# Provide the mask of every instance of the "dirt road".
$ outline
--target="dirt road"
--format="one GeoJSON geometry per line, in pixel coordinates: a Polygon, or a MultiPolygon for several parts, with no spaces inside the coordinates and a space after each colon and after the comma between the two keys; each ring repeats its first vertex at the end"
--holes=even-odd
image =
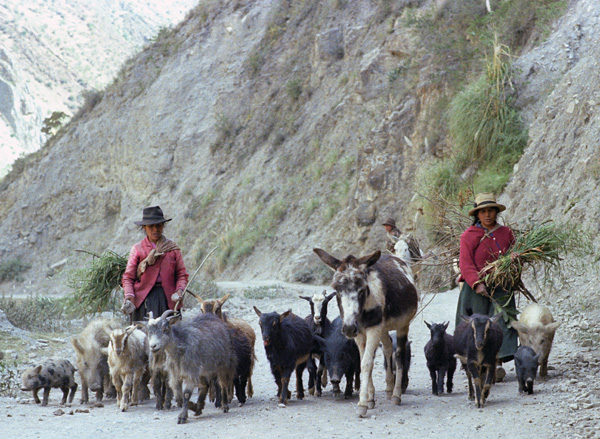
{"type": "MultiPolygon", "coordinates": [[[[412,361],[409,386],[400,406],[393,406],[386,400],[381,351],[377,354],[374,379],[376,390],[376,407],[369,412],[370,418],[360,419],[354,414],[358,396],[350,400],[334,398],[329,384],[320,398],[308,396],[301,402],[293,398],[286,408],[278,408],[275,397],[276,389],[261,342],[257,343],[258,360],[253,377],[255,395],[241,408],[234,402],[229,413],[224,414],[210,405],[200,417],[191,417],[186,425],[176,425],[178,409],[160,412],[154,410],[154,399],[125,413],[118,412],[114,401],[105,401],[103,408],[78,404],[79,390],[71,407],[59,407],[60,390],[53,389],[49,407],[40,407],[30,401],[31,396],[24,392],[19,399],[0,398],[0,438],[60,438],[169,437],[173,438],[202,437],[224,438],[257,436],[263,438],[367,438],[391,435],[406,438],[465,438],[469,437],[506,438],[598,437],[596,427],[600,418],[598,398],[600,389],[593,375],[599,371],[597,361],[590,357],[592,351],[573,342],[567,331],[558,330],[550,360],[551,368],[548,381],[536,381],[533,395],[522,396],[518,394],[513,362],[507,365],[507,376],[504,382],[493,385],[487,404],[483,409],[477,409],[474,402],[468,401],[465,373],[461,370],[456,371],[454,393],[435,396],[431,394],[431,384],[422,348],[429,338],[429,332],[423,321],[434,322],[449,321],[452,330],[458,290],[437,294],[428,306],[414,320],[409,338],[412,342],[412,361]]],[[[307,303],[297,297],[299,293],[308,293],[309,286],[287,287],[279,289],[276,298],[250,299],[236,291],[224,308],[232,315],[244,318],[252,324],[260,341],[260,333],[252,304],[264,311],[284,311],[290,308],[302,317],[309,312],[307,303]]],[[[338,314],[334,300],[330,309],[331,319],[338,314]]],[[[65,346],[65,357],[73,358],[71,346],[65,346]]]]}

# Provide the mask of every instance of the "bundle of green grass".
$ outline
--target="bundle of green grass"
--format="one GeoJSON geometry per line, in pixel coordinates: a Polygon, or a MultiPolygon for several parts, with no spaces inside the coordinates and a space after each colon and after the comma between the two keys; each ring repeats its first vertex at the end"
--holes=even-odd
{"type": "Polygon", "coordinates": [[[67,285],[75,290],[68,296],[67,307],[73,314],[80,316],[91,314],[100,313],[112,307],[114,312],[115,300],[115,292],[120,288],[121,280],[126,268],[127,262],[126,258],[110,250],[106,250],[100,255],[88,252],[94,257],[91,264],[82,268],[78,269],[71,273],[67,285]]]}
{"type": "Polygon", "coordinates": [[[556,224],[552,221],[541,222],[521,230],[515,230],[515,242],[507,252],[485,266],[483,270],[486,284],[492,288],[498,287],[521,294],[535,302],[536,300],[523,284],[522,277],[525,270],[532,269],[536,275],[541,267],[546,278],[553,271],[559,271],[561,262],[568,253],[577,256],[582,256],[591,253],[591,240],[580,230],[573,226],[556,224]]]}

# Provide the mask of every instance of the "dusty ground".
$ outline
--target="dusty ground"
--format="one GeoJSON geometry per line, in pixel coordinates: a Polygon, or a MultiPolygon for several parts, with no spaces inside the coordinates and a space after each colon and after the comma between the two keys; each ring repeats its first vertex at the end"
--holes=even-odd
{"type": "MultiPolygon", "coordinates": [[[[505,438],[600,437],[596,431],[600,415],[600,385],[595,378],[600,372],[597,353],[592,346],[584,347],[572,338],[573,332],[567,324],[559,328],[550,360],[551,368],[548,381],[536,381],[533,396],[522,396],[518,394],[513,362],[508,364],[506,381],[492,387],[490,398],[484,409],[478,409],[467,397],[465,373],[457,369],[454,394],[431,396],[431,384],[422,349],[430,335],[423,321],[438,322],[450,320],[452,329],[458,291],[438,294],[414,321],[411,328],[413,352],[409,389],[400,406],[392,406],[385,398],[381,351],[377,355],[375,368],[376,406],[370,413],[370,418],[360,419],[355,415],[356,395],[352,400],[334,399],[329,384],[321,398],[309,396],[300,402],[293,398],[287,408],[278,408],[275,397],[276,389],[261,343],[256,344],[258,360],[253,378],[255,394],[242,408],[233,403],[230,412],[225,414],[210,405],[200,417],[191,416],[188,424],[176,425],[177,410],[157,412],[152,400],[125,413],[118,412],[114,401],[105,401],[103,408],[78,404],[79,390],[72,406],[59,408],[61,392],[56,389],[52,391],[49,407],[40,407],[31,402],[31,396],[23,391],[17,399],[0,398],[1,437],[12,438],[101,438],[130,436],[145,437],[166,434],[174,438],[205,436],[221,438],[259,435],[263,438],[348,437],[359,438],[401,435],[405,438],[440,437],[466,437],[505,438]]],[[[286,285],[275,290],[277,298],[249,299],[238,290],[229,290],[234,284],[221,284],[225,291],[233,291],[233,298],[224,306],[230,314],[247,319],[260,335],[252,304],[264,311],[283,311],[290,308],[299,315],[308,314],[308,305],[296,296],[316,287],[286,285]]],[[[68,359],[73,357],[72,348],[66,343],[63,352],[68,359]]],[[[332,319],[338,312],[333,301],[330,310],[332,319]]],[[[255,286],[256,297],[266,292],[255,286]]]]}

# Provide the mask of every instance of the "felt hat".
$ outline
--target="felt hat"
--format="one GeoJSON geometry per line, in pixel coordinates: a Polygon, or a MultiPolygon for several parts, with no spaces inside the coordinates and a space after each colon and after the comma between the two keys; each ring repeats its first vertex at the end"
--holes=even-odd
{"type": "Polygon", "coordinates": [[[496,202],[496,196],[492,193],[481,193],[476,195],[475,199],[474,206],[468,213],[468,215],[473,216],[477,215],[477,211],[483,208],[490,207],[494,207],[498,208],[499,212],[503,212],[506,208],[505,206],[496,202]]]}
{"type": "Polygon", "coordinates": [[[167,219],[165,218],[161,209],[159,206],[153,206],[151,207],[147,207],[143,209],[143,217],[141,221],[135,221],[134,223],[139,226],[143,226],[148,225],[164,223],[172,220],[172,218],[167,219]]]}
{"type": "Polygon", "coordinates": [[[394,228],[396,228],[396,224],[394,219],[390,217],[389,217],[381,224],[384,225],[388,225],[394,228]]]}

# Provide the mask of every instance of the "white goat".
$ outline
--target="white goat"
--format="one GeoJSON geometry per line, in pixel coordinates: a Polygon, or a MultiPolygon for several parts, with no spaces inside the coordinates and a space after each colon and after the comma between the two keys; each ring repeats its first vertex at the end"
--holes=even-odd
{"type": "Polygon", "coordinates": [[[122,412],[127,411],[129,404],[134,405],[138,404],[140,397],[140,389],[145,372],[148,364],[147,343],[147,338],[146,334],[135,326],[130,326],[124,330],[119,328],[112,331],[110,335],[110,340],[108,348],[108,362],[110,375],[117,392],[117,406],[122,412]]]}

